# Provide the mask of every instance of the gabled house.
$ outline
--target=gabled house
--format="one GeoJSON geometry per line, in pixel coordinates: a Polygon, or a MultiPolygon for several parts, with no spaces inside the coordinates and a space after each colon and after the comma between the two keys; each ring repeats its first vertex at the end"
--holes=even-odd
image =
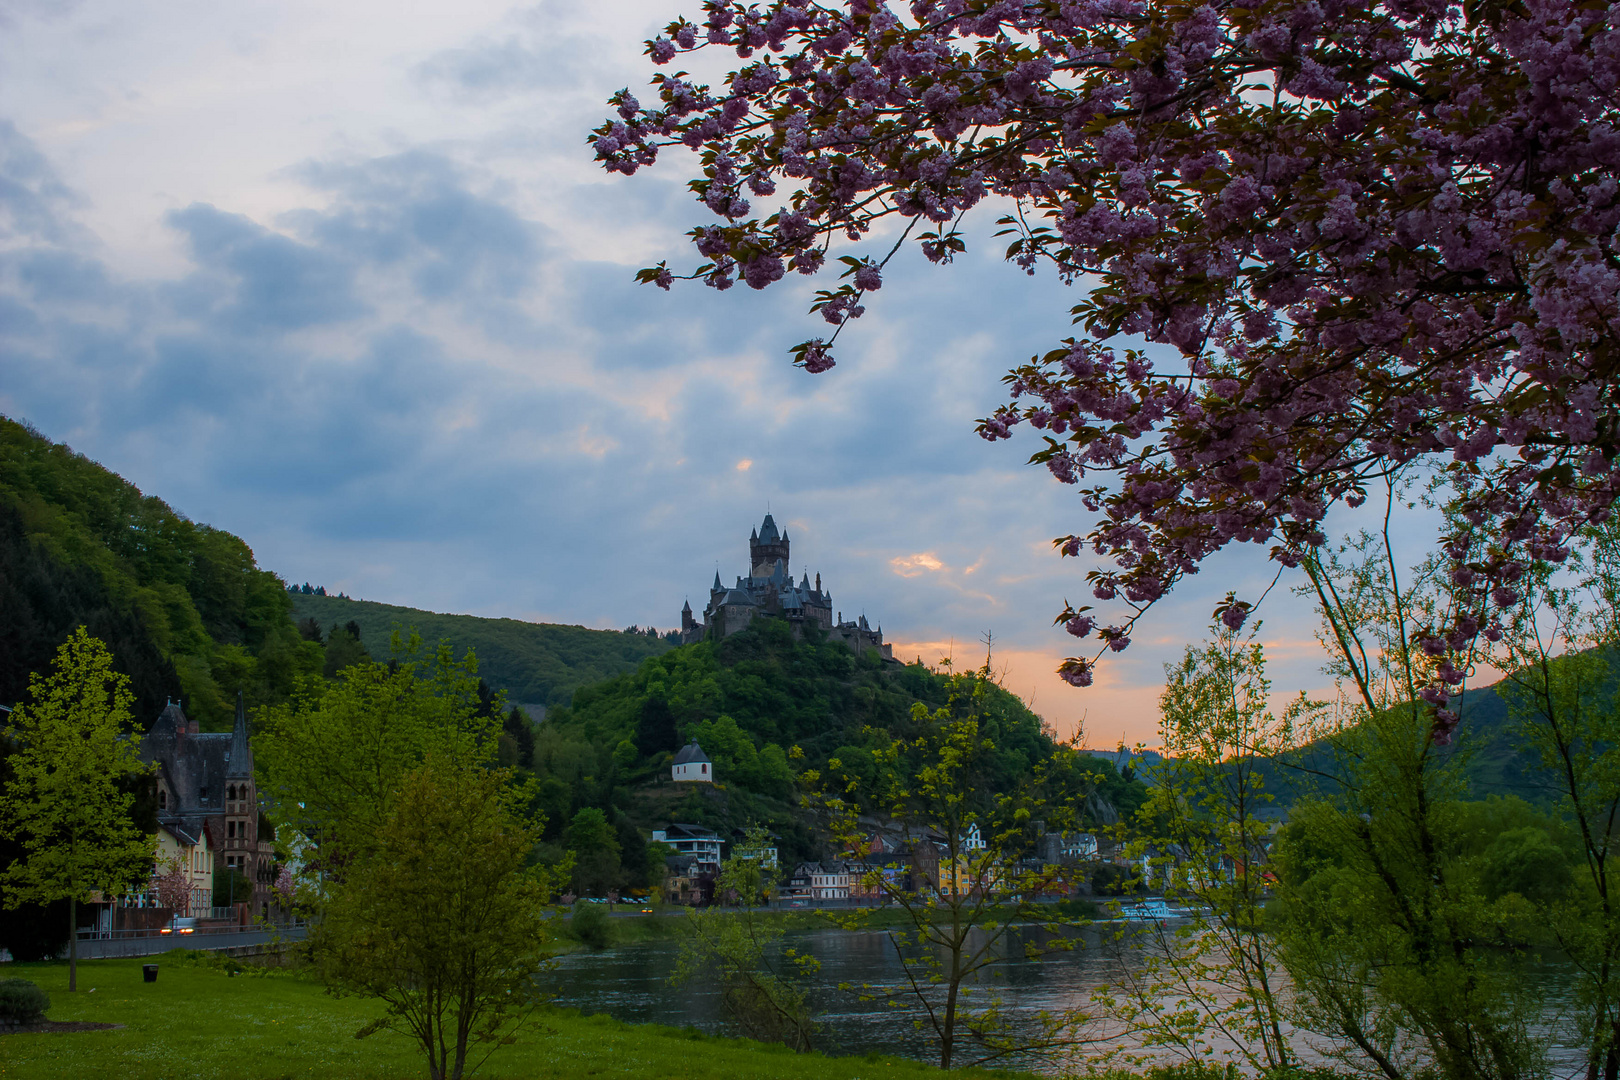
{"type": "Polygon", "coordinates": [[[155,764],[159,827],[168,831],[177,849],[196,845],[205,835],[214,861],[210,870],[226,867],[235,869],[250,882],[251,896],[245,897],[254,915],[268,915],[274,871],[271,837],[260,835],[261,822],[255,787],[253,757],[243,699],[238,695],[234,727],[231,733],[202,733],[177,703],[170,701],[141,742],[142,758],[155,764]]]}
{"type": "Polygon", "coordinates": [[[694,740],[676,753],[672,763],[672,780],[679,782],[700,782],[713,783],[715,779],[712,761],[704,752],[699,744],[694,740]]]}
{"type": "Polygon", "coordinates": [[[208,825],[206,821],[193,833],[180,823],[159,823],[157,841],[156,864],[160,871],[166,871],[169,866],[178,865],[189,885],[186,902],[183,909],[174,909],[174,915],[180,917],[199,917],[207,915],[212,904],[212,876],[215,868],[213,846],[210,842],[208,825]]]}

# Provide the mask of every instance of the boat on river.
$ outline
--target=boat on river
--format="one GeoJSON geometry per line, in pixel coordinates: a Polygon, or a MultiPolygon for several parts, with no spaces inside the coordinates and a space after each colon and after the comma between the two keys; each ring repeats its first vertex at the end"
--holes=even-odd
{"type": "Polygon", "coordinates": [[[1118,911],[1118,918],[1128,921],[1158,921],[1177,918],[1184,918],[1206,913],[1206,909],[1195,907],[1173,906],[1161,898],[1150,898],[1133,904],[1121,905],[1118,911]]]}

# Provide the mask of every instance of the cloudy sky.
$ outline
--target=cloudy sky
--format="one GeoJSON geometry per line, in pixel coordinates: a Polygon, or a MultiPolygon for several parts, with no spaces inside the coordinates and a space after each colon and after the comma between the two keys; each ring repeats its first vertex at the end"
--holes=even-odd
{"type": "MultiPolygon", "coordinates": [[[[683,187],[692,158],[680,152],[630,180],[601,173],[583,142],[612,91],[647,81],[641,43],[684,7],[659,0],[509,6],[506,2],[11,0],[0,6],[0,408],[112,468],[193,518],[241,534],[274,572],[365,598],[438,610],[612,627],[676,624],[683,599],[701,608],[712,573],[746,573],[746,535],[769,507],[792,534],[794,572],[821,573],[846,619],[865,612],[906,657],[981,659],[980,634],[992,630],[1006,682],[1065,734],[1083,721],[1091,745],[1153,739],[1162,664],[1197,637],[1228,588],[1254,598],[1271,579],[1260,549],[1228,553],[1156,611],[1090,691],[1069,690],[1052,675],[1067,640],[1050,622],[1066,597],[1082,601],[1084,561],[1057,559],[1049,540],[1086,525],[1074,494],[1025,462],[1031,443],[982,443],[972,423],[998,405],[1004,370],[1065,335],[1073,292],[994,258],[993,207],[976,221],[978,245],[950,269],[898,258],[864,317],[842,337],[839,367],[818,377],[791,368],[785,350],[818,331],[803,280],[761,292],[636,286],[632,272],[661,258],[689,261],[684,231],[707,219],[683,187]]],[[[1286,579],[1263,608],[1278,690],[1321,686],[1309,609],[1286,593],[1286,579]]]]}

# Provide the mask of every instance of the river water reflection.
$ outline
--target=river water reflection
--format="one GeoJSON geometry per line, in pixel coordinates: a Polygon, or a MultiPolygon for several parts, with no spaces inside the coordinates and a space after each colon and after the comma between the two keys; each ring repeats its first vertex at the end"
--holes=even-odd
{"type": "MultiPolygon", "coordinates": [[[[882,1053],[938,1061],[930,1036],[914,1026],[924,1015],[916,1006],[896,1009],[836,989],[840,983],[898,988],[904,977],[886,933],[827,929],[790,934],[786,943],[817,958],[822,965],[811,997],[822,1027],[817,1049],[834,1054],[882,1053]]],[[[549,980],[560,1004],[589,1014],[604,1013],[628,1022],[689,1026],[714,1034],[737,1034],[725,1015],[718,984],[700,979],[678,987],[668,983],[680,953],[676,940],[657,940],[594,953],[582,952],[561,957],[549,980]]],[[[1020,957],[1000,966],[993,987],[1013,1021],[1032,1027],[1035,1012],[1085,1008],[1096,988],[1111,980],[1130,956],[1100,946],[1096,931],[1086,931],[1083,948],[1031,962],[1020,957]]],[[[1537,975],[1547,985],[1549,1007],[1556,1010],[1568,1005],[1561,970],[1550,966],[1537,975]]],[[[1064,1062],[1024,1060],[1003,1063],[1053,1075],[1073,1070],[1084,1054],[1078,1053],[1064,1062]]],[[[1578,1051],[1554,1046],[1555,1077],[1580,1074],[1578,1051]]],[[[1306,1060],[1317,1057],[1301,1039],[1297,1048],[1306,1060]]]]}

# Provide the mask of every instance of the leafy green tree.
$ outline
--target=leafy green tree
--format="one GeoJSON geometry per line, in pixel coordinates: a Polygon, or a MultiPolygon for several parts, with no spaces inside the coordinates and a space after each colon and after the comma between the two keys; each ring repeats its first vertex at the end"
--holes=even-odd
{"type": "Polygon", "coordinates": [[[723,863],[717,885],[717,894],[737,897],[742,910],[693,909],[682,922],[681,952],[671,983],[718,982],[727,1013],[748,1038],[787,1045],[799,1053],[812,1051],[816,1028],[805,983],[820,967],[815,959],[780,944],[785,933],[779,922],[768,922],[759,916],[756,905],[776,887],[780,874],[759,855],[773,845],[765,829],[755,825],[734,848],[735,854],[723,863]]]}
{"type": "Polygon", "coordinates": [[[794,776],[783,750],[777,743],[769,743],[757,750],[751,737],[741,730],[734,719],[724,715],[715,720],[700,722],[691,729],[691,735],[704,749],[713,761],[717,782],[734,783],[757,792],[785,797],[792,791],[794,776]]]}
{"type": "Polygon", "coordinates": [[[603,895],[618,888],[622,877],[620,841],[616,830],[601,809],[586,806],[575,814],[566,832],[566,844],[574,859],[572,877],[575,893],[582,896],[603,895]]]}
{"type": "Polygon", "coordinates": [[[1155,922],[1145,932],[1121,931],[1136,948],[1138,962],[1122,967],[1118,982],[1103,996],[1145,1047],[1171,1051],[1193,1062],[1215,1053],[1213,1033],[1239,1048],[1253,1071],[1272,1074],[1295,1065],[1283,992],[1286,978],[1262,916],[1269,891],[1268,848],[1273,821],[1267,812],[1274,798],[1264,782],[1264,763],[1293,749],[1299,724],[1317,708],[1301,696],[1279,717],[1273,713],[1258,622],[1246,634],[1218,622],[1204,646],[1187,648],[1179,664],[1165,666],[1166,686],[1160,698],[1162,762],[1151,770],[1149,795],[1139,815],[1135,839],[1127,849],[1169,901],[1186,904],[1201,913],[1175,923],[1155,922]]]}
{"type": "Polygon", "coordinates": [[[336,682],[309,677],[287,704],[265,710],[255,742],[255,757],[264,776],[259,790],[274,803],[276,820],[289,824],[317,845],[319,858],[335,866],[368,850],[390,815],[402,778],[433,754],[452,760],[486,763],[493,759],[498,721],[479,712],[477,661],[470,651],[458,662],[445,644],[423,657],[419,638],[405,643],[395,636],[393,660],[387,664],[364,662],[350,666],[336,682]]]}
{"type": "Polygon", "coordinates": [[[211,892],[213,906],[224,907],[243,902],[251,902],[253,897],[253,884],[244,874],[232,867],[217,867],[212,875],[211,892]]]}
{"type": "Polygon", "coordinates": [[[1296,803],[1277,853],[1279,890],[1267,918],[1297,993],[1296,1021],[1392,1080],[1405,1080],[1431,1070],[1445,1080],[1522,1080],[1545,1073],[1544,1049],[1529,1030],[1540,1003],[1519,955],[1496,947],[1521,900],[1491,899],[1479,875],[1480,853],[1464,798],[1467,746],[1449,746],[1457,719],[1430,693],[1434,681],[1461,685],[1462,673],[1431,637],[1468,616],[1468,596],[1458,594],[1459,580],[1433,557],[1407,577],[1395,563],[1392,525],[1400,495],[1397,478],[1389,477],[1384,529],[1355,537],[1338,550],[1318,549],[1303,564],[1323,621],[1321,636],[1343,694],[1316,747],[1312,769],[1322,783],[1296,803]]]}
{"type": "Polygon", "coordinates": [[[539,998],[537,976],[547,960],[545,907],[555,883],[525,865],[537,835],[513,808],[509,774],[436,754],[401,778],[373,848],[347,869],[311,939],[318,968],[333,990],[382,999],[387,1014],[360,1033],[393,1026],[411,1037],[424,1052],[432,1080],[459,1080],[465,1073],[469,1048],[481,1042],[498,1042],[512,1031],[511,1022],[539,998]]]}
{"type": "Polygon", "coordinates": [[[1507,673],[1499,688],[1518,730],[1545,770],[1575,839],[1578,858],[1558,872],[1552,843],[1532,833],[1504,834],[1495,870],[1538,906],[1538,917],[1576,969],[1577,1031],[1586,1050],[1587,1080],[1620,1076],[1620,849],[1613,824],[1620,814],[1620,535],[1614,520],[1582,536],[1573,567],[1560,576],[1547,565],[1532,565],[1521,584],[1523,601],[1510,610],[1493,650],[1492,663],[1507,673]]]}
{"type": "Polygon", "coordinates": [[[31,678],[29,701],[12,712],[8,735],[23,745],[10,759],[12,780],[0,798],[0,830],[22,837],[25,857],[4,869],[7,902],[68,900],[69,990],[76,990],[77,905],[97,892],[117,896],[151,872],[157,837],[139,831],[130,818],[135,796],[119,787],[124,776],[145,770],[130,734],[128,680],[114,671],[106,648],[80,627],[59,649],[49,676],[31,678]]]}
{"type": "Polygon", "coordinates": [[[534,729],[532,721],[521,707],[512,706],[503,721],[503,732],[512,739],[516,755],[516,764],[525,769],[532,769],[534,764],[534,729]]]}
{"type": "Polygon", "coordinates": [[[355,664],[370,663],[373,657],[350,628],[354,626],[352,622],[345,627],[333,627],[326,640],[323,670],[325,677],[332,678],[355,664]]]}
{"type": "MultiPolygon", "coordinates": [[[[827,816],[833,839],[862,874],[862,886],[898,908],[907,923],[887,932],[905,976],[901,989],[853,987],[864,999],[919,1006],[939,1051],[941,1068],[1059,1051],[1072,1046],[1085,1017],[1074,1011],[1037,1014],[1034,1033],[1015,1031],[984,986],[1017,951],[1030,958],[1074,949],[1077,937],[1053,920],[1050,907],[1036,902],[1043,893],[1066,890],[1055,868],[1030,869],[1024,860],[1036,851],[1038,819],[1060,830],[1076,824],[1074,807],[1047,804],[1038,791],[1047,771],[1044,764],[1011,789],[990,782],[1003,767],[996,742],[986,734],[996,701],[988,664],[979,673],[951,678],[953,694],[947,705],[931,711],[920,702],[913,707],[907,736],[893,739],[880,751],[875,780],[868,788],[836,758],[801,775],[815,805],[827,816]],[[872,817],[885,819],[912,849],[910,873],[901,874],[868,864],[874,848],[872,817]],[[1019,941],[1014,927],[1036,928],[1019,941]]],[[[856,910],[839,920],[852,930],[864,925],[866,914],[856,910]]]]}

